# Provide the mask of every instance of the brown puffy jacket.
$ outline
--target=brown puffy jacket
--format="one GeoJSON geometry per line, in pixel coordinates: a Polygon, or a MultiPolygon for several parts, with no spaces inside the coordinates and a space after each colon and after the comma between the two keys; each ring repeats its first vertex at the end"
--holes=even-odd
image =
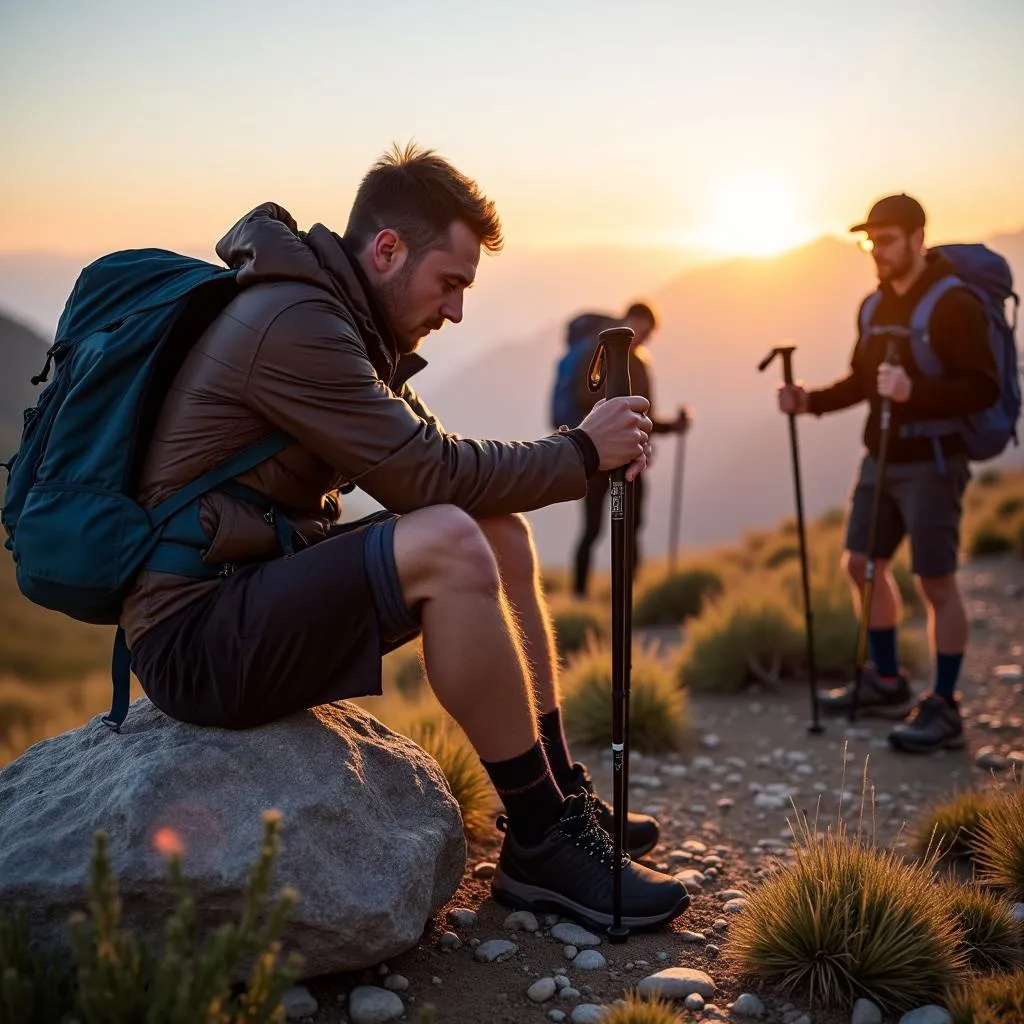
{"type": "MultiPolygon", "coordinates": [[[[583,458],[573,439],[556,434],[531,442],[470,441],[444,431],[407,382],[426,363],[417,355],[401,356],[372,298],[365,276],[340,237],[319,223],[303,234],[282,207],[265,203],[242,218],[216,246],[221,260],[238,269],[241,291],[196,342],[173,381],[156,422],[141,473],[137,499],[148,508],[241,449],[276,429],[284,431],[297,442],[236,479],[287,509],[305,543],[317,543],[338,515],[338,490],[347,480],[395,513],[450,502],[478,518],[530,510],[584,496],[587,484],[583,458]]],[[[201,522],[210,542],[203,559],[213,566],[279,555],[276,532],[257,508],[218,492],[201,498],[201,522]]],[[[144,570],[126,600],[121,621],[130,647],[148,630],[220,583],[144,570]]]]}

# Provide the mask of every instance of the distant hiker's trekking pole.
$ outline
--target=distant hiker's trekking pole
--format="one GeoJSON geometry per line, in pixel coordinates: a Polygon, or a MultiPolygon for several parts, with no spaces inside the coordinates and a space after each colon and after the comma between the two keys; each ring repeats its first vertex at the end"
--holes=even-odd
{"type": "Polygon", "coordinates": [[[678,432],[676,439],[676,446],[673,473],[670,512],[669,557],[669,572],[675,572],[680,527],[685,436],[685,432],[678,432]]]}
{"type": "MultiPolygon", "coordinates": [[[[820,723],[817,690],[816,660],[813,627],[813,615],[811,602],[801,481],[795,414],[788,414],[790,442],[793,467],[802,580],[805,610],[807,655],[812,717],[812,723],[808,728],[810,732],[817,734],[824,732],[824,728],[820,723]]],[[[781,346],[773,349],[760,363],[758,369],[763,373],[777,356],[782,356],[784,384],[791,386],[794,382],[792,367],[792,356],[796,346],[781,346]]]]}
{"type": "MultiPolygon", "coordinates": [[[[875,465],[874,486],[868,536],[864,582],[861,593],[861,611],[855,655],[854,684],[848,719],[851,723],[856,719],[864,670],[867,659],[867,643],[874,594],[876,541],[881,497],[883,491],[891,417],[891,399],[882,398],[880,413],[879,450],[875,465]]],[[[896,338],[889,338],[884,361],[890,365],[899,365],[896,338]]]]}
{"type": "MultiPolygon", "coordinates": [[[[612,942],[624,942],[630,931],[621,923],[622,883],[622,864],[628,808],[629,710],[630,681],[632,562],[634,516],[633,485],[625,480],[626,466],[611,471],[610,477],[612,589],[612,744],[613,766],[613,923],[606,929],[612,942]]],[[[605,370],[605,398],[630,396],[629,353],[634,334],[629,328],[611,328],[600,333],[598,350],[591,365],[591,387],[594,380],[594,367],[603,355],[605,370]]]]}

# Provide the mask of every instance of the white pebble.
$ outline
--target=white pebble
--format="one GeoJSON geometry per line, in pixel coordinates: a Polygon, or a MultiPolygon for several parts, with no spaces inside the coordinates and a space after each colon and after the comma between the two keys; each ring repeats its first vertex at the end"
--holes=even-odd
{"type": "Polygon", "coordinates": [[[697,993],[692,993],[684,999],[684,1007],[688,1010],[699,1013],[705,1009],[705,1002],[702,996],[697,993]]]}
{"type": "Polygon", "coordinates": [[[282,1003],[287,1019],[295,1019],[312,1016],[318,1012],[318,1002],[304,986],[296,986],[284,991],[282,998],[282,1003]]]}
{"type": "Polygon", "coordinates": [[[742,993],[734,1002],[732,1008],[732,1013],[738,1016],[761,1018],[766,1010],[763,1003],[757,996],[750,993],[742,993]]]}
{"type": "Polygon", "coordinates": [[[607,961],[603,955],[598,951],[594,949],[585,949],[578,953],[573,962],[573,967],[582,970],[593,970],[607,967],[607,961]]]}
{"type": "Polygon", "coordinates": [[[600,945],[602,941],[600,937],[576,924],[564,922],[553,927],[551,931],[551,937],[569,946],[580,948],[600,945]]]}
{"type": "Polygon", "coordinates": [[[571,1024],[597,1024],[608,1013],[608,1008],[601,1005],[589,1003],[583,1003],[575,1007],[570,1018],[571,1024]]]}
{"type": "Polygon", "coordinates": [[[494,939],[483,942],[474,950],[474,958],[481,962],[502,962],[508,959],[518,951],[518,944],[502,939],[494,939]]]}
{"type": "Polygon", "coordinates": [[[940,1006],[932,1004],[920,1007],[905,1013],[900,1019],[899,1024],[953,1024],[953,1019],[947,1010],[940,1006]]]}
{"type": "Polygon", "coordinates": [[[517,911],[508,915],[504,922],[504,928],[516,931],[523,931],[532,933],[537,931],[539,926],[536,918],[534,914],[528,911],[517,911]]]}
{"type": "Polygon", "coordinates": [[[407,978],[398,974],[391,974],[384,980],[384,987],[390,991],[403,991],[409,989],[409,982],[407,978]]]}
{"type": "Polygon", "coordinates": [[[851,1019],[851,1024],[882,1024],[882,1013],[880,1008],[870,1000],[863,998],[859,998],[855,1003],[851,1019]]]}
{"type": "Polygon", "coordinates": [[[448,912],[448,922],[452,927],[461,928],[473,926],[477,923],[478,917],[475,911],[464,908],[455,908],[448,912]]]}
{"type": "Polygon", "coordinates": [[[528,998],[533,1002],[540,1003],[544,1002],[552,998],[557,990],[556,980],[552,977],[544,977],[535,982],[528,988],[527,993],[528,998]]]}
{"type": "Polygon", "coordinates": [[[384,1024],[401,1016],[406,1012],[401,999],[394,993],[375,986],[357,986],[351,993],[348,1006],[348,1014],[354,1024],[384,1024]]]}

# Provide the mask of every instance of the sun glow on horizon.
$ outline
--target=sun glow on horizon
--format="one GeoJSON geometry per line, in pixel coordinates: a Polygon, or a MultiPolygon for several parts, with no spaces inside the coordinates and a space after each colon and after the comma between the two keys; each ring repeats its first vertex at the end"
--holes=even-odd
{"type": "Polygon", "coordinates": [[[799,212],[791,191],[776,179],[764,174],[754,173],[729,180],[718,190],[716,200],[710,212],[710,221],[700,229],[699,242],[705,247],[722,255],[770,257],[794,248],[810,240],[815,234],[814,229],[799,212]]]}

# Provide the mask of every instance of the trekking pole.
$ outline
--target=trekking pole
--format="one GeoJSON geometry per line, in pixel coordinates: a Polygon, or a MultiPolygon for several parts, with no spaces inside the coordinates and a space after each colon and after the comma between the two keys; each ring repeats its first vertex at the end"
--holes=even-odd
{"type": "MultiPolygon", "coordinates": [[[[852,723],[856,718],[867,655],[867,645],[874,591],[876,534],[886,465],[891,416],[891,399],[883,398],[881,402],[878,457],[876,461],[874,487],[868,537],[864,582],[861,593],[861,611],[855,655],[854,684],[848,720],[852,723]]],[[[899,365],[896,338],[889,338],[884,361],[890,365],[899,365]]]]}
{"type": "MultiPolygon", "coordinates": [[[[817,677],[811,600],[799,457],[795,418],[792,412],[788,416],[791,454],[793,467],[801,566],[802,585],[804,598],[809,685],[812,713],[812,721],[807,730],[816,735],[825,731],[820,722],[817,694],[817,677]]],[[[784,383],[791,386],[794,382],[792,367],[792,356],[796,346],[781,346],[773,349],[761,362],[758,367],[759,371],[765,371],[777,355],[782,357],[784,383]]]]}
{"type": "MultiPolygon", "coordinates": [[[[632,533],[635,523],[632,484],[625,480],[626,466],[610,471],[612,591],[612,752],[613,774],[613,924],[606,928],[611,942],[625,942],[630,930],[621,924],[622,883],[621,876],[628,809],[628,744],[631,628],[632,558],[632,533]]],[[[599,349],[603,350],[606,366],[605,397],[610,398],[630,395],[629,354],[634,334],[630,328],[610,328],[599,334],[599,349]]]]}
{"type": "Polygon", "coordinates": [[[684,454],[685,432],[679,432],[677,436],[673,472],[670,513],[669,556],[669,570],[671,574],[675,570],[680,528],[682,489],[682,482],[684,463],[684,454]]]}

